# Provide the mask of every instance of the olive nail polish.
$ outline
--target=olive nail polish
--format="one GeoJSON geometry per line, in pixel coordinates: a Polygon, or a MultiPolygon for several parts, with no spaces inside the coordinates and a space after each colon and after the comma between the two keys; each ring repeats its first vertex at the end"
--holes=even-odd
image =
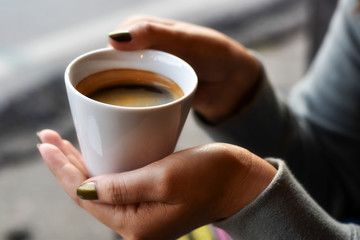
{"type": "Polygon", "coordinates": [[[77,189],[77,195],[81,198],[85,200],[97,200],[98,198],[97,192],[96,189],[96,183],[94,182],[88,182],[81,184],[77,189]]]}
{"type": "Polygon", "coordinates": [[[118,42],[128,42],[132,40],[131,34],[127,31],[117,31],[109,33],[109,37],[118,42]]]}

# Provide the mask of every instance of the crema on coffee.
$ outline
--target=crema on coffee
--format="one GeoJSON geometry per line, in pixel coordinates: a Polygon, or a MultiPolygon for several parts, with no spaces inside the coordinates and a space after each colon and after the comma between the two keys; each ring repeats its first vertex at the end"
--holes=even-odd
{"type": "Polygon", "coordinates": [[[129,107],[144,107],[160,105],[168,103],[184,96],[182,89],[172,80],[163,75],[148,71],[133,69],[112,69],[93,74],[80,81],[76,88],[82,94],[94,100],[113,105],[129,107]]]}

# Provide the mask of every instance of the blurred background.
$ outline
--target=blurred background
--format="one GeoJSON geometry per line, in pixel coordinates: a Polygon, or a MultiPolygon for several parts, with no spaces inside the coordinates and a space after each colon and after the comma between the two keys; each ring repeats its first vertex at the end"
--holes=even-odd
{"type": "MultiPolygon", "coordinates": [[[[37,140],[35,133],[44,128],[55,129],[72,142],[77,142],[63,84],[63,74],[67,65],[72,59],[85,52],[107,46],[107,34],[127,17],[134,14],[145,14],[185,21],[214,28],[232,37],[246,46],[254,49],[260,53],[271,80],[280,92],[285,96],[291,87],[305,72],[321,41],[329,19],[336,4],[336,0],[186,0],[179,1],[171,0],[114,0],[98,1],[94,0],[60,1],[32,0],[0,0],[0,236],[0,240],[11,240],[32,239],[36,240],[55,239],[112,239],[113,233],[75,205],[59,186],[40,158],[36,148],[37,140]]],[[[176,149],[180,149],[211,142],[210,138],[198,127],[190,114],[176,149]]]]}

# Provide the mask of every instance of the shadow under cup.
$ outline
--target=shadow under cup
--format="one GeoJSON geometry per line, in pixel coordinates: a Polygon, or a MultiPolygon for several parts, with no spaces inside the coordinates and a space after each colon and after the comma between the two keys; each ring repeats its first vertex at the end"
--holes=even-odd
{"type": "Polygon", "coordinates": [[[90,176],[127,171],[142,167],[150,163],[163,158],[174,151],[177,141],[187,117],[197,85],[197,77],[193,69],[185,62],[176,56],[156,50],[145,50],[126,52],[106,48],[87,53],[77,58],[70,63],[65,72],[65,84],[72,115],[80,147],[90,176]],[[166,104],[148,107],[125,107],[106,104],[91,99],[78,92],[75,87],[82,80],[92,74],[112,69],[136,69],[154,72],[165,76],[171,79],[180,86],[185,96],[166,104]]]}

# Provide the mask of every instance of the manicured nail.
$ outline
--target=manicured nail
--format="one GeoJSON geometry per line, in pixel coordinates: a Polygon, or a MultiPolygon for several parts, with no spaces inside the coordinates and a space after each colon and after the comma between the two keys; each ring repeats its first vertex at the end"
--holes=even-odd
{"type": "Polygon", "coordinates": [[[109,33],[109,37],[118,42],[128,42],[132,40],[132,38],[129,32],[127,31],[117,31],[109,33]]]}
{"type": "Polygon", "coordinates": [[[77,189],[77,195],[81,198],[85,200],[97,200],[98,198],[97,192],[96,189],[96,183],[94,182],[88,182],[81,184],[77,189]]]}

